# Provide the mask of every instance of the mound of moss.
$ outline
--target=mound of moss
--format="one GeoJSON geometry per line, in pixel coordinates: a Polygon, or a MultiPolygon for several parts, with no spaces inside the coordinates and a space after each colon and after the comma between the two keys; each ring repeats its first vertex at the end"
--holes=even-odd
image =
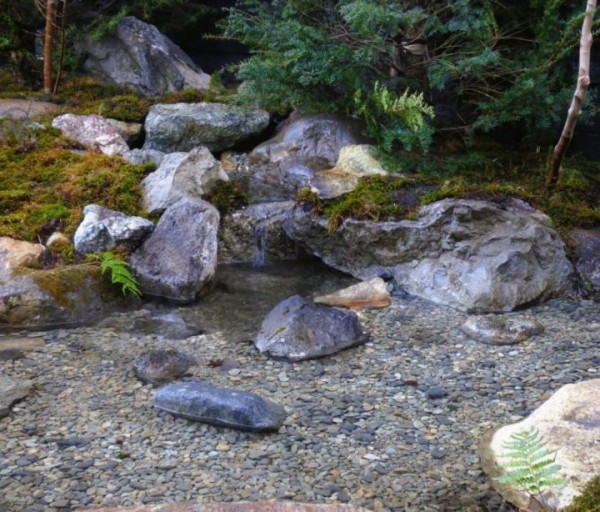
{"type": "Polygon", "coordinates": [[[0,235],[36,242],[48,235],[47,230],[59,229],[69,235],[73,234],[82,217],[82,208],[88,204],[94,203],[132,215],[141,215],[141,194],[140,181],[154,167],[131,165],[122,159],[84,151],[62,136],[58,130],[42,125],[31,125],[5,120],[0,123],[0,209],[2,216],[0,235]]]}

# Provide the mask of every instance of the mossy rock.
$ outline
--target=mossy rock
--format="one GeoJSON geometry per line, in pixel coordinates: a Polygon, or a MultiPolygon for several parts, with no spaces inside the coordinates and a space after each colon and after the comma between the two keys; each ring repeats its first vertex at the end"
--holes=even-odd
{"type": "Polygon", "coordinates": [[[127,309],[142,304],[139,300],[131,296],[125,296],[101,274],[99,266],[92,264],[83,264],[55,268],[51,270],[25,270],[17,272],[4,272],[0,277],[0,327],[11,328],[53,328],[61,326],[88,324],[98,320],[110,312],[127,309]]]}

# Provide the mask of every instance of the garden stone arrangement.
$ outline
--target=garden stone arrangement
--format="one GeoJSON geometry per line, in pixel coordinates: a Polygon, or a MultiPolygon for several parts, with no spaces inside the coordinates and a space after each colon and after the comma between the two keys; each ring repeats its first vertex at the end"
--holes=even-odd
{"type": "MultiPolygon", "coordinates": [[[[97,115],[61,114],[51,124],[87,149],[140,164],[153,162],[157,169],[140,180],[145,206],[156,218],[155,222],[89,203],[72,241],[57,230],[50,239],[80,254],[110,250],[125,251],[144,298],[125,296],[104,278],[94,263],[42,269],[51,245],[0,238],[0,511],[127,510],[168,512],[202,510],[233,512],[467,511],[506,511],[515,506],[529,506],[532,497],[493,479],[506,472],[504,447],[511,434],[534,426],[557,454],[567,485],[550,487],[548,502],[564,508],[581,492],[598,467],[598,344],[600,340],[600,304],[584,297],[598,297],[597,232],[576,232],[575,259],[568,259],[564,241],[547,216],[521,200],[444,199],[419,208],[411,218],[397,221],[345,220],[335,227],[306,201],[294,201],[299,189],[307,188],[316,199],[336,197],[357,188],[361,177],[387,175],[356,121],[329,114],[291,117],[271,138],[268,112],[208,102],[153,105],[145,122],[143,147],[133,148],[112,121],[97,115]],[[323,275],[302,277],[312,285],[297,293],[292,274],[279,275],[277,301],[252,285],[271,264],[284,261],[290,268],[306,257],[319,259],[323,275]],[[222,214],[205,198],[221,183],[235,182],[251,201],[247,207],[222,214]],[[252,273],[224,282],[227,263],[257,264],[252,273]],[[241,288],[243,300],[233,303],[241,288]]],[[[86,40],[89,69],[153,95],[191,85],[205,90],[208,78],[152,28],[126,17],[107,47],[86,40]],[[135,65],[112,54],[124,51],[134,36],[165,47],[175,67],[160,80],[108,70],[101,66],[150,69],[157,65],[140,47],[135,65]],[[110,53],[113,58],[94,64],[94,51],[110,53]]]]}

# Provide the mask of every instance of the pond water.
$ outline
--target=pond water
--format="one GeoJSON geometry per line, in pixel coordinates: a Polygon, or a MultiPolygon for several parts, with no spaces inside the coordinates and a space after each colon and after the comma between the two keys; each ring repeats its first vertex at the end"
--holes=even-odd
{"type": "Polygon", "coordinates": [[[206,333],[221,332],[229,338],[248,339],[256,335],[264,318],[280,301],[297,294],[309,299],[347,287],[357,282],[354,278],[327,267],[317,260],[306,260],[268,263],[260,267],[249,263],[224,265],[219,267],[215,277],[213,290],[194,304],[180,307],[157,303],[149,303],[145,305],[144,310],[132,315],[118,315],[105,320],[101,325],[109,325],[117,330],[128,331],[136,330],[142,334],[161,334],[160,330],[184,323],[190,330],[185,332],[201,331],[206,333]]]}

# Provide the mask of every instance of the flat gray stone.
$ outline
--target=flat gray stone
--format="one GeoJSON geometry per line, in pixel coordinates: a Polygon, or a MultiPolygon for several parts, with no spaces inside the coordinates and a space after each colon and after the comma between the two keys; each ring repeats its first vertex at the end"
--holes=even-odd
{"type": "Polygon", "coordinates": [[[32,386],[31,381],[27,380],[16,381],[7,377],[0,373],[0,419],[8,415],[10,411],[10,407],[16,402],[24,398],[29,392],[32,386]]]}
{"type": "Polygon", "coordinates": [[[283,407],[253,393],[214,386],[203,382],[191,381],[173,383],[162,388],[154,394],[154,406],[163,411],[192,420],[236,429],[244,431],[259,432],[277,431],[287,416],[283,407]]]}
{"type": "Polygon", "coordinates": [[[525,341],[527,339],[544,331],[543,325],[539,322],[533,319],[518,317],[514,317],[503,315],[487,315],[483,316],[470,316],[460,328],[466,335],[475,340],[490,344],[499,345],[507,345],[514,344],[525,341]]]}

